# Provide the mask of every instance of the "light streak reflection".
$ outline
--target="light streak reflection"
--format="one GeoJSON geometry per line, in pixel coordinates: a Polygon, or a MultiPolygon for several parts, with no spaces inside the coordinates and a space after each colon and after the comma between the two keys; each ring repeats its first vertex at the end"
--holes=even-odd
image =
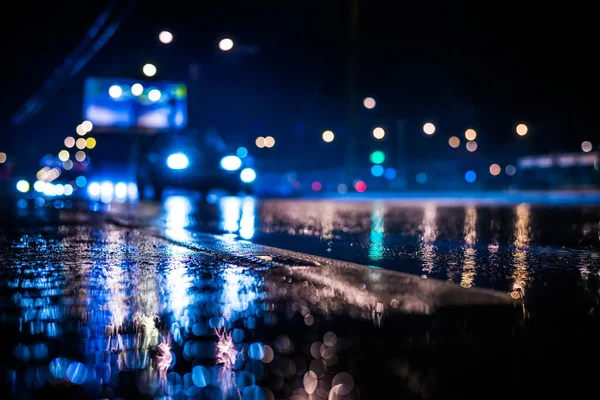
{"type": "Polygon", "coordinates": [[[435,267],[436,253],[437,250],[435,244],[437,237],[437,206],[433,203],[427,203],[424,208],[424,212],[422,226],[423,233],[421,239],[420,251],[423,265],[422,270],[425,276],[431,274],[435,267]]]}
{"type": "Polygon", "coordinates": [[[476,228],[477,220],[477,212],[475,206],[468,206],[465,215],[464,230],[463,261],[463,270],[460,285],[465,288],[469,288],[473,286],[473,282],[477,271],[476,258],[476,251],[475,247],[477,239],[477,232],[476,228]]]}
{"type": "Polygon", "coordinates": [[[383,204],[379,202],[375,204],[374,209],[371,215],[371,228],[370,235],[369,258],[373,261],[379,261],[383,259],[383,253],[385,248],[384,239],[385,232],[384,221],[384,216],[385,210],[383,204]]]}
{"type": "Polygon", "coordinates": [[[515,208],[516,220],[514,229],[513,252],[513,261],[514,265],[513,280],[513,286],[510,295],[513,299],[522,299],[525,295],[526,288],[529,280],[529,270],[527,258],[530,238],[529,236],[530,224],[530,206],[527,204],[520,204],[515,208]]]}

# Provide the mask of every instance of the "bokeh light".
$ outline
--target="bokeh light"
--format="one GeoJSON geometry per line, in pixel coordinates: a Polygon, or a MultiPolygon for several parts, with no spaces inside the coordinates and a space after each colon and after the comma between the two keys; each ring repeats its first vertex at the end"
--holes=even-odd
{"type": "Polygon", "coordinates": [[[366,191],[367,187],[366,183],[360,180],[359,180],[355,182],[354,187],[356,191],[361,193],[366,191]]]}
{"type": "Polygon", "coordinates": [[[236,151],[236,155],[241,158],[244,158],[248,156],[248,152],[247,148],[243,147],[239,147],[236,151]]]}
{"type": "Polygon", "coordinates": [[[156,75],[157,71],[157,70],[156,66],[150,63],[146,63],[142,68],[142,71],[144,75],[148,77],[152,77],[156,75]]]}
{"type": "Polygon", "coordinates": [[[341,194],[346,194],[348,190],[348,186],[345,184],[344,183],[340,183],[337,188],[338,193],[341,194]]]}
{"type": "Polygon", "coordinates": [[[92,122],[88,120],[84,120],[81,124],[84,129],[86,132],[87,133],[91,132],[93,128],[93,126],[92,122]]]}
{"type": "Polygon", "coordinates": [[[384,129],[380,127],[376,127],[373,131],[373,137],[376,139],[383,139],[385,135],[385,131],[384,129]]]}
{"type": "Polygon", "coordinates": [[[89,149],[93,149],[96,145],[97,144],[96,139],[92,137],[88,137],[86,140],[86,147],[89,149]]]}
{"type": "Polygon", "coordinates": [[[172,42],[173,40],[173,34],[170,32],[165,30],[160,32],[158,37],[160,42],[164,44],[168,44],[172,42]]]}
{"type": "Polygon", "coordinates": [[[162,95],[159,89],[153,89],[148,92],[148,99],[153,102],[159,101],[162,95]]]}
{"type": "Polygon", "coordinates": [[[86,158],[86,155],[84,151],[78,151],[75,155],[75,159],[79,162],[83,162],[86,158]]]}
{"type": "Polygon", "coordinates": [[[513,165],[507,165],[505,169],[505,173],[510,176],[513,176],[516,172],[516,167],[513,165]]]}
{"type": "Polygon", "coordinates": [[[117,85],[111,85],[109,89],[109,96],[114,99],[117,99],[121,97],[123,93],[123,91],[121,87],[117,85]]]}
{"type": "Polygon", "coordinates": [[[385,160],[385,154],[381,151],[373,151],[375,152],[371,153],[370,158],[371,162],[375,164],[382,164],[385,160]]]}
{"type": "Polygon", "coordinates": [[[275,143],[275,139],[271,136],[268,136],[264,138],[264,143],[265,147],[270,148],[274,147],[275,143]]]}
{"type": "Polygon", "coordinates": [[[139,96],[143,93],[144,89],[143,85],[139,83],[136,83],[131,86],[131,93],[135,96],[139,96]]]}
{"type": "Polygon", "coordinates": [[[527,134],[528,133],[528,129],[527,125],[521,123],[516,126],[516,132],[519,136],[523,136],[527,134]]]}
{"type": "Polygon", "coordinates": [[[63,162],[68,160],[70,156],[69,152],[66,150],[62,150],[58,153],[58,157],[60,161],[64,161],[63,162]]]}
{"type": "Polygon", "coordinates": [[[469,152],[474,152],[477,150],[478,146],[476,142],[474,141],[469,141],[466,143],[466,147],[469,152]]]}
{"type": "Polygon", "coordinates": [[[87,180],[85,176],[78,176],[75,181],[76,185],[79,187],[83,187],[87,184],[87,180]]]}
{"type": "Polygon", "coordinates": [[[76,147],[81,150],[82,148],[83,150],[86,146],[86,139],[82,138],[78,138],[76,142],[76,147]]]}
{"type": "Polygon", "coordinates": [[[460,140],[458,137],[454,136],[452,136],[449,140],[448,142],[451,147],[454,148],[458,148],[460,145],[460,140]]]}
{"type": "Polygon", "coordinates": [[[475,172],[471,170],[470,170],[465,173],[465,180],[470,183],[472,183],[476,181],[477,176],[475,172]]]}
{"type": "Polygon", "coordinates": [[[371,174],[376,177],[381,177],[384,173],[384,168],[382,165],[376,164],[371,167],[371,174]]]}
{"type": "Polygon", "coordinates": [[[2,152],[0,152],[0,164],[5,163],[7,159],[7,157],[6,153],[2,152]]]}
{"type": "Polygon", "coordinates": [[[76,128],[76,133],[81,136],[84,136],[87,132],[83,126],[84,125],[78,124],[76,128]]]}
{"type": "Polygon", "coordinates": [[[583,152],[589,152],[591,151],[593,147],[591,142],[589,141],[585,141],[581,143],[581,148],[583,152]]]}
{"type": "Polygon", "coordinates": [[[416,182],[420,184],[424,184],[427,183],[427,175],[424,173],[418,173],[416,176],[416,182]]]}
{"type": "Polygon", "coordinates": [[[311,185],[311,189],[316,192],[321,191],[322,187],[322,186],[321,182],[317,181],[313,181],[311,185]]]}
{"type": "Polygon", "coordinates": [[[428,122],[423,125],[423,132],[428,135],[431,135],[435,133],[436,128],[434,124],[430,122],[428,122]]]}
{"type": "Polygon", "coordinates": [[[327,130],[322,133],[322,138],[325,142],[329,143],[333,141],[335,136],[333,132],[329,130],[327,130]]]}
{"type": "Polygon", "coordinates": [[[385,169],[384,176],[385,178],[391,180],[397,177],[397,171],[393,168],[390,167],[385,169]]]}
{"type": "Polygon", "coordinates": [[[234,43],[232,39],[228,38],[223,38],[219,43],[219,49],[223,51],[229,51],[234,47],[234,43]]]}
{"type": "Polygon", "coordinates": [[[235,171],[242,167],[242,161],[238,156],[234,155],[228,155],[230,156],[226,156],[221,159],[220,164],[221,168],[227,171],[235,171]]]}
{"type": "Polygon", "coordinates": [[[245,183],[249,183],[253,182],[256,178],[256,172],[251,168],[246,168],[241,171],[240,175],[240,179],[245,183]]]}
{"type": "Polygon", "coordinates": [[[24,180],[19,180],[16,185],[17,190],[20,192],[25,193],[29,191],[30,189],[30,185],[28,181],[24,180]]]}
{"type": "Polygon", "coordinates": [[[489,169],[489,171],[491,175],[496,176],[500,174],[501,172],[501,167],[497,164],[492,164],[489,169]]]}
{"type": "Polygon", "coordinates": [[[75,144],[75,139],[72,137],[66,137],[64,141],[64,143],[65,147],[70,148],[72,148],[75,144]]]}
{"type": "Polygon", "coordinates": [[[264,148],[265,146],[265,138],[261,136],[259,136],[255,141],[255,145],[259,148],[264,148]]]}
{"type": "Polygon", "coordinates": [[[465,132],[465,138],[469,141],[474,141],[477,136],[477,134],[475,130],[473,129],[467,129],[465,132]]]}
{"type": "Polygon", "coordinates": [[[363,104],[365,108],[370,109],[371,109],[375,108],[376,104],[376,102],[372,97],[368,97],[363,100],[363,104]]]}

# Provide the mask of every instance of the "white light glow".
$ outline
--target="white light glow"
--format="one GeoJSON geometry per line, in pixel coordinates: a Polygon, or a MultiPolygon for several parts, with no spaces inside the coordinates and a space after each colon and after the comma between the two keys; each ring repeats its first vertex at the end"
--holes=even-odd
{"type": "Polygon", "coordinates": [[[157,67],[152,64],[148,63],[143,66],[142,71],[144,74],[145,75],[149,77],[153,77],[157,72],[157,67]]]}
{"type": "Polygon", "coordinates": [[[127,184],[123,182],[120,182],[116,184],[115,189],[115,197],[119,199],[125,199],[127,196],[127,184]]]}
{"type": "Polygon", "coordinates": [[[219,48],[223,51],[227,51],[231,50],[234,46],[234,42],[231,39],[227,38],[223,38],[219,43],[219,48]]]}
{"type": "Polygon", "coordinates": [[[220,165],[222,169],[229,171],[235,171],[241,168],[242,162],[240,158],[236,156],[230,155],[231,156],[226,156],[221,159],[220,165]]]}
{"type": "Polygon", "coordinates": [[[189,164],[189,160],[187,156],[185,154],[181,153],[175,153],[170,155],[167,159],[167,166],[172,169],[176,170],[183,169],[187,168],[189,164]]]}
{"type": "Polygon", "coordinates": [[[136,83],[131,86],[131,92],[134,96],[138,96],[142,94],[144,89],[143,85],[139,83],[136,83]]]}
{"type": "Polygon", "coordinates": [[[18,191],[24,193],[28,192],[30,188],[30,184],[25,180],[21,180],[17,182],[16,187],[18,191]]]}
{"type": "Polygon", "coordinates": [[[148,95],[148,99],[151,101],[155,102],[159,100],[160,100],[162,94],[161,94],[160,90],[156,89],[153,89],[149,91],[148,95]]]}
{"type": "Polygon", "coordinates": [[[172,42],[173,40],[173,35],[171,32],[167,31],[161,31],[159,34],[159,41],[164,44],[168,44],[172,42]]]}
{"type": "Polygon", "coordinates": [[[123,92],[121,87],[117,85],[114,85],[109,88],[109,94],[111,98],[116,99],[120,98],[122,96],[123,92]]]}
{"type": "Polygon", "coordinates": [[[98,197],[100,194],[101,193],[101,189],[100,184],[96,182],[93,182],[88,185],[88,193],[90,197],[98,197]]]}
{"type": "Polygon", "coordinates": [[[240,179],[245,183],[249,183],[253,182],[256,178],[256,172],[251,168],[246,168],[241,171],[240,175],[240,179]]]}

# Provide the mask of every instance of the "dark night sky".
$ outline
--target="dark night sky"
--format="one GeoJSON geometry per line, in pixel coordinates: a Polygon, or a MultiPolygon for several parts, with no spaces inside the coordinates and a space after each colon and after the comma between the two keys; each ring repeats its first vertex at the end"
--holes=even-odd
{"type": "MultiPolygon", "coordinates": [[[[261,132],[292,130],[291,126],[303,125],[310,138],[301,140],[319,142],[322,128],[344,125],[347,94],[350,1],[300,1],[300,2],[222,1],[218,5],[198,2],[141,2],[111,40],[83,71],[56,95],[45,109],[23,128],[11,128],[7,121],[82,38],[87,29],[105,6],[104,2],[24,3],[17,6],[19,21],[2,27],[5,39],[5,94],[0,114],[3,133],[0,145],[15,147],[15,143],[23,143],[22,137],[38,153],[53,151],[68,131],[81,121],[81,90],[85,75],[138,77],[140,66],[149,59],[159,66],[159,79],[180,79],[191,61],[199,62],[203,68],[203,104],[207,105],[199,116],[207,123],[231,132],[248,131],[248,138],[261,132]],[[258,46],[258,54],[227,54],[227,57],[215,50],[219,37],[232,36],[237,43],[258,46]],[[174,32],[175,40],[171,47],[162,46],[156,40],[157,33],[165,27],[174,32]],[[21,137],[21,142],[12,139],[12,134],[21,137]]],[[[454,134],[460,135],[470,124],[479,128],[482,142],[490,147],[510,146],[515,140],[513,124],[525,120],[532,128],[530,152],[577,151],[582,140],[598,141],[598,126],[595,116],[598,89],[595,17],[590,7],[571,2],[554,9],[524,3],[482,3],[361,1],[355,50],[358,58],[357,94],[361,98],[369,94],[377,99],[379,106],[369,118],[378,118],[383,122],[403,117],[417,124],[430,118],[438,122],[443,140],[454,134]]]]}

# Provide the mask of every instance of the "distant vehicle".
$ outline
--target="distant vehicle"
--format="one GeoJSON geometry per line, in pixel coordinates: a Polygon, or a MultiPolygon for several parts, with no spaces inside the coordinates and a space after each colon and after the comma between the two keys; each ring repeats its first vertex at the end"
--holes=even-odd
{"type": "Polygon", "coordinates": [[[140,155],[136,173],[138,192],[142,198],[160,199],[166,188],[180,188],[201,192],[205,198],[210,190],[222,190],[233,195],[241,193],[252,194],[252,184],[256,177],[255,170],[244,164],[244,160],[236,155],[234,150],[229,149],[218,135],[210,131],[202,134],[187,132],[167,134],[161,134],[141,139],[140,155]],[[146,195],[151,187],[150,195],[146,195]]]}

